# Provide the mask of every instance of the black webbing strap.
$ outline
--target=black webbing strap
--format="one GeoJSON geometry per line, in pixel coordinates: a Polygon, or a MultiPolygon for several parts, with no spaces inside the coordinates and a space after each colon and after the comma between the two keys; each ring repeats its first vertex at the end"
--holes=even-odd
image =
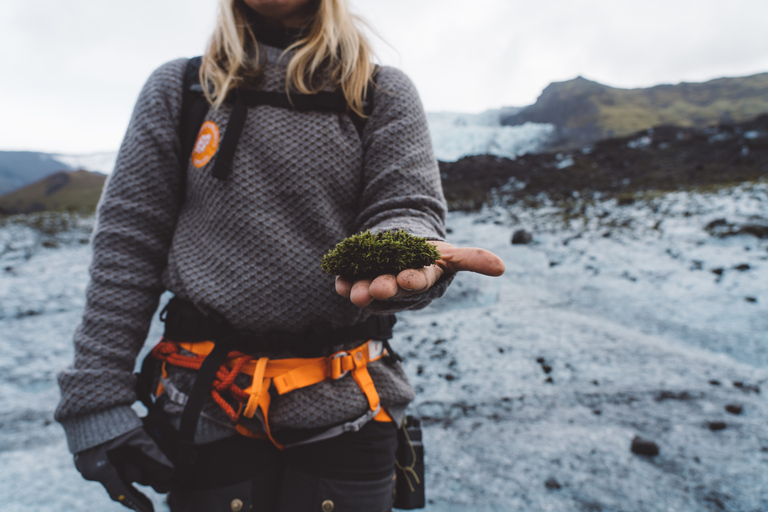
{"type": "MultiPolygon", "coordinates": [[[[319,111],[344,113],[348,115],[361,139],[368,118],[373,112],[373,94],[375,86],[375,76],[378,71],[378,66],[373,74],[373,83],[369,84],[363,104],[363,117],[348,108],[345,97],[341,91],[323,91],[313,94],[304,94],[244,89],[232,91],[226,100],[233,103],[233,109],[224,137],[213,165],[212,175],[220,180],[226,180],[231,172],[233,156],[244,125],[247,110],[237,106],[238,99],[244,102],[246,107],[265,105],[301,111],[319,111]],[[234,121],[243,125],[233,130],[231,126],[234,121]]],[[[185,68],[181,116],[178,129],[181,146],[180,164],[181,168],[181,177],[180,194],[183,202],[186,191],[186,170],[201,127],[207,115],[210,106],[203,94],[199,74],[202,59],[200,56],[189,59],[185,68]]]]}
{"type": "Polygon", "coordinates": [[[177,451],[177,456],[180,462],[191,465],[196,461],[197,455],[194,446],[194,440],[199,418],[206,398],[210,395],[210,390],[217,372],[232,348],[223,338],[215,343],[213,349],[205,358],[196,376],[182,413],[179,431],[179,443],[177,451]]]}
{"type": "Polygon", "coordinates": [[[232,170],[234,154],[245,124],[248,109],[243,99],[242,95],[237,88],[234,92],[235,100],[231,110],[225,133],[216,155],[212,171],[212,176],[221,181],[226,181],[232,170]]]}
{"type": "Polygon", "coordinates": [[[164,337],[169,340],[191,342],[214,340],[221,340],[224,334],[239,346],[238,350],[248,353],[280,353],[289,352],[300,357],[316,357],[328,354],[328,349],[334,346],[360,340],[374,339],[383,341],[392,337],[392,330],[396,320],[395,315],[378,316],[374,314],[362,322],[354,325],[334,328],[328,323],[319,323],[301,332],[287,332],[283,331],[261,332],[238,330],[222,333],[222,326],[228,325],[224,319],[202,313],[190,302],[174,296],[162,311],[161,318],[165,323],[164,337]]]}
{"type": "Polygon", "coordinates": [[[329,92],[331,91],[321,91],[314,94],[304,94],[294,93],[288,94],[283,92],[256,90],[249,90],[247,89],[242,91],[241,95],[249,107],[264,105],[300,111],[315,111],[338,112],[344,113],[347,109],[346,99],[341,91],[329,92]]]}

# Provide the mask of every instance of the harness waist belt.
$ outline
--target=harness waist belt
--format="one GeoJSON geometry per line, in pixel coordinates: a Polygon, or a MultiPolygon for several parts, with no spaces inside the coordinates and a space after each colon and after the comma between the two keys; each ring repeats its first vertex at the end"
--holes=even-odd
{"type": "Polygon", "coordinates": [[[333,328],[330,323],[318,323],[299,333],[282,331],[260,332],[233,329],[225,319],[215,314],[204,315],[190,302],[174,297],[169,302],[161,313],[161,318],[165,323],[165,331],[164,335],[165,339],[193,342],[213,340],[219,342],[226,338],[226,342],[234,349],[247,353],[262,353],[275,354],[289,352],[301,357],[312,357],[328,354],[332,347],[356,341],[373,340],[387,340],[392,337],[392,329],[396,321],[395,315],[379,316],[373,315],[356,325],[333,328]]]}

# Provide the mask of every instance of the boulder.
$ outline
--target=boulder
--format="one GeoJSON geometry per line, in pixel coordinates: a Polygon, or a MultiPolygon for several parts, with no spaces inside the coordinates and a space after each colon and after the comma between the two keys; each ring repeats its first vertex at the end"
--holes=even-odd
{"type": "Polygon", "coordinates": [[[631,451],[636,454],[640,455],[649,456],[654,456],[658,455],[660,451],[659,446],[655,442],[636,436],[632,441],[631,447],[631,451]]]}
{"type": "Polygon", "coordinates": [[[512,236],[511,242],[513,245],[524,244],[528,244],[532,242],[532,234],[524,230],[520,229],[515,231],[512,236]]]}

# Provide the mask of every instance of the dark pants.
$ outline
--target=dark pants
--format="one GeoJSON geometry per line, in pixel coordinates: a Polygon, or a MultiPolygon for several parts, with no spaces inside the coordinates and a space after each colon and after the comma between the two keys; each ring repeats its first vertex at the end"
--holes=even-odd
{"type": "Polygon", "coordinates": [[[392,508],[395,486],[394,473],[397,432],[395,424],[371,421],[359,431],[346,433],[334,438],[279,451],[269,442],[239,436],[200,446],[199,457],[190,477],[182,487],[170,492],[168,502],[172,512],[238,512],[243,511],[290,512],[386,512],[392,508]]]}

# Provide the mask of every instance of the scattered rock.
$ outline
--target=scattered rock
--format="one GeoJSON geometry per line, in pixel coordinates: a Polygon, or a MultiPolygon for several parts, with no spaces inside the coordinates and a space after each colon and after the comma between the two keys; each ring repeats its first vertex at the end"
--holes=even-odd
{"type": "Polygon", "coordinates": [[[595,380],[593,380],[592,383],[593,385],[598,386],[599,386],[599,381],[595,380]]]}
{"type": "Polygon", "coordinates": [[[731,236],[744,235],[750,235],[760,239],[764,239],[768,238],[768,225],[759,223],[755,224],[750,223],[739,225],[729,222],[725,219],[716,219],[705,226],[705,230],[711,235],[719,238],[723,238],[731,236]]]}
{"type": "Polygon", "coordinates": [[[756,303],[757,301],[758,300],[754,297],[748,296],[744,298],[746,301],[752,303],[756,303]]]}
{"type": "Polygon", "coordinates": [[[89,244],[90,240],[87,238],[80,238],[79,241],[79,243],[85,245],[85,244],[89,244]]]}
{"type": "Polygon", "coordinates": [[[743,263],[745,264],[740,264],[734,267],[737,270],[741,272],[743,272],[749,270],[751,268],[749,264],[743,263]]]}
{"type": "Polygon", "coordinates": [[[549,365],[545,364],[542,365],[542,370],[547,374],[551,373],[552,369],[553,368],[549,365]]]}
{"type": "Polygon", "coordinates": [[[502,354],[505,352],[504,348],[500,347],[499,346],[498,351],[501,355],[502,354]]]}
{"type": "Polygon", "coordinates": [[[5,272],[11,272],[13,271],[13,267],[9,266],[5,267],[5,272]]]}
{"type": "Polygon", "coordinates": [[[739,404],[729,404],[725,406],[725,410],[730,413],[736,415],[737,415],[741,414],[743,410],[743,406],[739,404]]]}
{"type": "Polygon", "coordinates": [[[690,393],[686,391],[678,392],[663,390],[655,395],[655,401],[660,402],[666,400],[690,400],[692,397],[690,393]]]}
{"type": "Polygon", "coordinates": [[[701,462],[700,458],[698,456],[694,456],[696,457],[693,457],[694,462],[699,463],[701,462]]]}
{"type": "Polygon", "coordinates": [[[755,385],[750,385],[743,383],[745,382],[738,381],[734,381],[733,384],[734,386],[747,392],[751,391],[759,394],[760,390],[759,386],[755,385]]]}
{"type": "Polygon", "coordinates": [[[447,340],[443,339],[438,339],[434,341],[434,345],[438,345],[443,343],[447,340]]]}
{"type": "Polygon", "coordinates": [[[513,234],[511,241],[512,245],[524,244],[528,244],[532,242],[532,234],[524,230],[516,230],[513,234]]]}
{"type": "Polygon", "coordinates": [[[424,371],[424,367],[421,365],[420,364],[417,368],[417,375],[422,375],[424,371]]]}
{"type": "Polygon", "coordinates": [[[553,379],[550,375],[550,377],[546,377],[548,378],[544,381],[547,383],[553,383],[553,379]]]}
{"type": "Polygon", "coordinates": [[[455,380],[456,377],[452,374],[446,374],[444,377],[446,381],[451,381],[455,380]]]}
{"type": "Polygon", "coordinates": [[[659,446],[655,442],[636,436],[632,441],[631,447],[631,451],[636,454],[640,455],[649,456],[655,456],[659,454],[659,446]]]}
{"type": "Polygon", "coordinates": [[[552,478],[547,479],[545,483],[545,487],[548,489],[552,490],[556,490],[561,489],[561,485],[555,478],[551,477],[552,478]]]}
{"type": "Polygon", "coordinates": [[[710,385],[719,386],[721,385],[721,383],[720,381],[715,379],[712,379],[708,381],[710,385]]]}
{"type": "Polygon", "coordinates": [[[46,248],[56,248],[60,245],[55,241],[51,241],[47,240],[42,242],[42,246],[46,248]]]}
{"type": "Polygon", "coordinates": [[[602,411],[599,409],[595,409],[592,411],[594,415],[599,415],[597,416],[601,415],[602,411]]]}
{"type": "Polygon", "coordinates": [[[546,361],[545,360],[543,357],[538,357],[536,360],[537,363],[542,364],[546,361]]]}
{"type": "Polygon", "coordinates": [[[721,277],[724,272],[724,269],[722,268],[715,268],[711,270],[712,273],[717,275],[721,277]]]}
{"type": "Polygon", "coordinates": [[[708,428],[713,431],[715,431],[724,430],[726,427],[726,423],[721,421],[711,421],[713,422],[708,422],[708,428]]]}

